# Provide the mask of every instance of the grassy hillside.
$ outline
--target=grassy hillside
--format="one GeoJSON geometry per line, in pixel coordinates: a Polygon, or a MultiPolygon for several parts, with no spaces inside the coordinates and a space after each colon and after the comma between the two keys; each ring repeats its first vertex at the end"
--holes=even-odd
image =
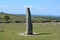
{"type": "Polygon", "coordinates": [[[60,30],[59,32],[60,28],[60,23],[33,23],[33,32],[38,33],[37,35],[33,36],[22,36],[17,34],[22,33],[24,33],[26,30],[26,24],[24,23],[11,23],[7,24],[5,23],[1,23],[0,26],[0,40],[60,40],[60,30]],[[2,32],[2,30],[3,30],[3,31],[2,32]]]}
{"type": "MultiPolygon", "coordinates": [[[[0,40],[60,40],[60,31],[59,30],[60,30],[60,23],[56,23],[55,22],[53,23],[53,22],[50,22],[50,23],[32,23],[33,24],[33,32],[38,33],[38,34],[36,34],[35,36],[21,36],[21,35],[18,35],[19,33],[24,33],[26,31],[26,23],[0,23],[0,40]]],[[[20,16],[17,16],[17,15],[11,15],[12,14],[0,13],[0,19],[3,20],[3,18],[5,15],[9,15],[11,19],[10,19],[11,21],[16,21],[17,20],[19,21],[19,20],[22,20],[23,21],[25,20],[25,16],[21,16],[21,15],[20,16]]],[[[44,16],[32,16],[32,21],[54,20],[53,21],[57,19],[58,21],[60,18],[59,17],[54,17],[54,18],[53,17],[47,17],[47,16],[44,17],[44,16]],[[57,18],[55,19],[55,18],[57,18]]]]}

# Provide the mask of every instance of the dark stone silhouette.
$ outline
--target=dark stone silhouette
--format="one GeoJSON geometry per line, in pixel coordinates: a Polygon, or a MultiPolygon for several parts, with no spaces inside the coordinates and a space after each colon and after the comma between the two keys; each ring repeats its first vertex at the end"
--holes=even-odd
{"type": "Polygon", "coordinates": [[[27,35],[33,35],[33,30],[31,18],[30,8],[27,8],[26,20],[26,30],[27,28],[26,32],[27,30],[27,35]]]}

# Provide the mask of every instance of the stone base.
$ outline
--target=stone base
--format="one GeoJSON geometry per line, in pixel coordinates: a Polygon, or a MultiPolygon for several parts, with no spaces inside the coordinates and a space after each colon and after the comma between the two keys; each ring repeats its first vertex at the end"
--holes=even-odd
{"type": "Polygon", "coordinates": [[[25,33],[28,35],[33,35],[33,33],[25,33]]]}
{"type": "Polygon", "coordinates": [[[25,31],[25,33],[20,33],[17,35],[26,36],[37,36],[34,34],[38,34],[36,33],[31,34],[33,35],[29,34],[28,35],[25,31]]]}

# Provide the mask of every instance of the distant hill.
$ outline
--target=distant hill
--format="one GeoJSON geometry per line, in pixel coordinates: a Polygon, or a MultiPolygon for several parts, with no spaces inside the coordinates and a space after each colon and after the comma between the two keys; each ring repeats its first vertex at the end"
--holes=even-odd
{"type": "Polygon", "coordinates": [[[25,20],[25,16],[20,16],[12,14],[4,13],[0,13],[0,20],[3,20],[3,17],[6,15],[10,16],[10,20],[13,21],[17,21],[15,20],[19,21],[17,20],[22,21],[20,20],[24,21],[25,20]]]}
{"type": "MultiPolygon", "coordinates": [[[[55,21],[58,20],[56,21],[60,21],[60,16],[52,16],[44,15],[46,16],[42,15],[32,15],[32,20],[36,20],[34,21],[38,20],[36,21],[41,20],[50,20],[53,21],[51,20],[55,21]]],[[[14,14],[12,15],[22,16],[26,16],[26,14],[14,14]]]]}
{"type": "MultiPolygon", "coordinates": [[[[14,21],[12,22],[17,21],[26,21],[26,15],[24,14],[10,14],[2,12],[0,12],[0,20],[3,20],[3,18],[5,15],[9,15],[10,17],[10,21],[14,21]]],[[[56,21],[60,21],[60,17],[50,16],[43,16],[39,15],[41,16],[33,15],[32,16],[32,21],[35,22],[48,21],[53,21],[51,22],[56,21]]]]}

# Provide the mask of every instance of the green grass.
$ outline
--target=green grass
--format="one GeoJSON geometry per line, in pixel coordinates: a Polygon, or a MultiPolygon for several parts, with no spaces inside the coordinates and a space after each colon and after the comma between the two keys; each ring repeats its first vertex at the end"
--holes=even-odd
{"type": "Polygon", "coordinates": [[[26,24],[24,23],[0,23],[0,40],[60,40],[60,24],[58,23],[33,23],[33,30],[34,32],[39,34],[40,35],[32,36],[22,36],[17,34],[20,33],[25,32],[26,28],[26,24]],[[3,30],[3,31],[2,32],[2,30],[3,30]]]}

